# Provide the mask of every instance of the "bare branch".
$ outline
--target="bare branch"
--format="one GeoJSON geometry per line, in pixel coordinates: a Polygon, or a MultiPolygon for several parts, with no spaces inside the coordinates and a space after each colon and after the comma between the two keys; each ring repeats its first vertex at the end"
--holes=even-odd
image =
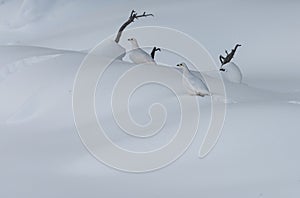
{"type": "Polygon", "coordinates": [[[161,51],[161,49],[159,48],[154,47],[152,50],[151,55],[152,58],[154,59],[156,51],[161,51]]]}
{"type": "Polygon", "coordinates": [[[154,15],[152,14],[146,14],[146,12],[145,12],[141,15],[136,15],[135,19],[136,18],[137,19],[141,17],[146,17],[150,16],[154,17],[154,15]]]}
{"type": "MultiPolygon", "coordinates": [[[[221,63],[221,67],[225,64],[230,62],[234,56],[235,52],[236,52],[237,48],[241,46],[240,44],[237,44],[234,49],[232,49],[230,53],[226,52],[228,51],[226,50],[225,49],[226,57],[224,57],[221,55],[220,54],[219,59],[221,63]]],[[[221,71],[223,71],[222,69],[221,71]]]]}
{"type": "Polygon", "coordinates": [[[137,14],[135,11],[136,10],[132,10],[130,15],[128,19],[120,28],[115,39],[115,41],[117,44],[120,40],[120,36],[121,38],[122,33],[124,30],[129,24],[133,23],[135,19],[142,18],[142,17],[155,16],[152,14],[146,14],[146,12],[142,13],[144,14],[138,15],[137,14]]]}

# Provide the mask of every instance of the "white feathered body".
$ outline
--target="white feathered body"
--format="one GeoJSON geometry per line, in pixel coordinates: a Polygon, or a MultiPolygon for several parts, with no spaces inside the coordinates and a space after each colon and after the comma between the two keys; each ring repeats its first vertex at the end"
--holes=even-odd
{"type": "Polygon", "coordinates": [[[152,57],[145,51],[139,47],[137,40],[134,38],[129,39],[129,40],[132,45],[132,49],[129,53],[129,57],[132,62],[137,64],[150,63],[156,64],[156,63],[152,57]]]}
{"type": "Polygon", "coordinates": [[[135,48],[137,49],[133,49],[129,54],[129,57],[132,62],[137,64],[150,63],[156,64],[155,62],[149,54],[140,48],[135,48]]]}
{"type": "Polygon", "coordinates": [[[201,96],[210,95],[209,91],[206,85],[201,79],[196,76],[192,74],[186,66],[184,66],[183,69],[183,73],[182,82],[184,86],[190,94],[200,95],[201,96]]]}

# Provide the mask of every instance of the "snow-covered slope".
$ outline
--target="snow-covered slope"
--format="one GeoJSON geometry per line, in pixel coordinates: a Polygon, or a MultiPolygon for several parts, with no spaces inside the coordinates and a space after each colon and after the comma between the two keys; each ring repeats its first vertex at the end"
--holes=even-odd
{"type": "MultiPolygon", "coordinates": [[[[272,1],[256,2],[210,1],[169,2],[153,1],[129,2],[125,4],[119,0],[107,2],[91,0],[86,1],[42,0],[12,0],[0,2],[0,106],[0,176],[0,197],[14,198],[19,197],[146,197],[218,197],[251,198],[255,197],[278,198],[284,197],[298,198],[300,194],[299,121],[300,106],[299,77],[298,34],[299,3],[272,1]],[[203,159],[198,158],[200,145],[204,138],[211,120],[211,97],[197,97],[200,111],[199,127],[195,139],[183,156],[166,168],[144,174],[134,174],[121,172],[106,166],[94,158],[82,143],[75,126],[72,105],[73,84],[78,70],[88,51],[108,35],[115,33],[132,8],[154,13],[155,17],[136,21],[131,27],[143,25],[164,25],[184,31],[203,43],[214,57],[237,41],[242,42],[243,46],[234,59],[243,75],[241,84],[236,75],[224,77],[226,96],[213,92],[219,104],[226,104],[226,115],[222,134],[216,146],[208,156],[203,159]]],[[[180,122],[180,107],[174,94],[167,88],[157,84],[148,84],[136,90],[129,100],[130,114],[138,124],[145,125],[150,121],[149,108],[157,102],[165,107],[167,114],[164,127],[158,134],[150,138],[133,138],[118,127],[111,110],[111,96],[115,84],[121,75],[134,68],[134,64],[117,59],[108,67],[97,87],[95,104],[97,116],[112,141],[126,149],[136,151],[149,151],[164,145],[172,140],[180,122]]],[[[160,75],[170,80],[172,86],[177,87],[181,97],[190,97],[181,83],[181,78],[173,78],[172,72],[182,72],[175,65],[181,60],[170,59],[163,50],[157,57],[158,66],[163,71],[160,75]]],[[[97,55],[104,59],[114,57],[111,51],[124,55],[125,49],[109,40],[104,51],[99,50],[97,55]]],[[[211,84],[216,83],[219,70],[200,73],[193,70],[193,74],[211,84]]]]}
{"type": "Polygon", "coordinates": [[[241,83],[243,79],[243,77],[242,73],[240,69],[235,63],[231,62],[226,64],[223,66],[223,69],[225,69],[225,71],[221,72],[223,77],[227,80],[231,82],[237,83],[241,83]]]}
{"type": "MultiPolygon", "coordinates": [[[[29,117],[36,111],[40,111],[40,108],[49,108],[48,111],[53,111],[51,104],[59,110],[64,106],[68,106],[64,97],[69,97],[72,93],[72,87],[76,72],[87,53],[84,53],[34,47],[12,46],[2,47],[0,49],[8,54],[2,53],[4,55],[2,60],[4,63],[1,69],[9,71],[6,75],[3,74],[1,85],[1,93],[7,93],[2,95],[0,104],[2,105],[1,109],[2,123],[5,123],[6,119],[14,120],[8,116],[18,117],[22,114],[24,118],[29,117]],[[58,96],[59,93],[54,92],[56,88],[61,89],[62,96],[58,96]],[[15,52],[8,55],[10,50],[15,52]],[[13,92],[8,90],[14,90],[13,92]],[[29,108],[31,112],[28,112],[29,108]]],[[[235,83],[225,80],[226,96],[229,101],[234,101],[237,103],[262,101],[287,102],[294,96],[297,101],[297,93],[278,93],[251,87],[244,84],[235,83]]],[[[101,83],[105,85],[102,91],[111,90],[106,94],[111,96],[112,87],[121,76],[135,66],[135,64],[121,61],[115,61],[107,72],[108,78],[105,82],[101,83]],[[112,74],[115,76],[113,79],[112,74]]],[[[173,79],[174,86],[181,87],[181,93],[188,95],[188,93],[181,82],[181,79],[173,79]]],[[[214,78],[211,72],[205,73],[194,72],[192,73],[202,79],[203,74],[207,78],[214,82],[214,78]]],[[[180,69],[170,66],[158,65],[165,69],[165,78],[170,78],[168,76],[169,70],[175,70],[182,73],[180,69]]],[[[142,94],[138,100],[142,103],[148,103],[142,94]]],[[[157,86],[155,86],[148,91],[154,95],[157,86]]],[[[217,95],[222,93],[211,93],[217,95]]],[[[199,98],[200,101],[206,99],[199,98]]],[[[104,53],[103,58],[107,57],[104,53]]],[[[100,95],[103,96],[103,91],[100,95]]]]}
{"type": "MultiPolygon", "coordinates": [[[[80,185],[86,187],[85,182],[92,182],[88,178],[92,177],[94,182],[102,184],[101,190],[91,189],[90,193],[102,193],[106,195],[119,196],[124,193],[128,196],[132,193],[132,188],[122,186],[124,177],[132,185],[136,185],[137,194],[142,196],[146,186],[151,185],[147,197],[154,197],[154,189],[161,189],[152,182],[159,178],[165,182],[164,187],[179,186],[191,196],[198,194],[215,196],[226,195],[242,195],[246,192],[255,195],[263,192],[271,194],[278,191],[273,187],[280,185],[284,181],[291,183],[289,187],[280,190],[289,194],[290,188],[299,189],[292,186],[297,185],[296,169],[292,168],[298,163],[295,152],[297,147],[294,136],[297,128],[291,127],[296,126],[297,105],[288,103],[292,96],[297,100],[297,95],[282,94],[255,88],[242,84],[238,84],[225,81],[227,96],[230,102],[227,107],[228,114],[226,120],[223,134],[219,143],[213,152],[204,160],[197,159],[197,152],[209,121],[210,103],[209,97],[198,97],[203,116],[196,140],[185,156],[176,163],[165,169],[146,175],[134,175],[119,173],[104,166],[92,158],[80,142],[73,123],[72,106],[72,87],[76,72],[86,54],[67,51],[47,50],[46,54],[57,55],[52,57],[44,58],[45,54],[35,55],[34,59],[39,61],[28,62],[17,72],[13,72],[0,83],[1,100],[1,130],[3,135],[11,140],[7,142],[2,139],[1,144],[6,151],[2,150],[1,154],[3,161],[2,170],[7,169],[14,170],[1,174],[6,178],[19,178],[16,184],[18,189],[17,193],[23,192],[28,185],[44,186],[36,182],[46,179],[48,184],[54,187],[56,192],[62,192],[63,188],[53,183],[57,179],[63,177],[64,181],[60,186],[68,187],[80,185]],[[174,182],[174,177],[185,178],[190,185],[189,189],[180,181],[174,182]],[[65,183],[74,177],[81,181],[76,184],[69,184],[65,183]],[[280,120],[280,129],[274,126],[272,120],[280,120]],[[214,190],[209,190],[212,186],[216,186],[222,190],[218,193],[214,190]],[[285,118],[280,115],[286,112],[294,117],[285,118]],[[287,174],[279,171],[283,168],[289,168],[287,174]],[[228,180],[232,183],[232,187],[225,187],[228,180]],[[12,163],[17,163],[21,166],[8,167],[12,163]],[[282,156],[282,160],[277,162],[277,154],[282,156]],[[120,189],[119,193],[111,190],[116,187],[120,189]],[[265,155],[269,156],[267,161],[261,158],[265,155]],[[270,165],[277,176],[270,172],[270,165]],[[265,165],[259,165],[252,161],[261,162],[265,165]],[[22,155],[22,159],[17,159],[18,153],[22,155]],[[111,176],[119,178],[117,183],[111,176]],[[264,130],[260,130],[257,126],[263,126],[264,130]],[[28,178],[31,173],[29,182],[24,183],[28,178]],[[194,187],[198,183],[201,189],[194,187]],[[288,140],[288,148],[284,142],[288,140]],[[282,155],[288,151],[289,155],[282,155]],[[244,115],[242,120],[239,115],[244,115]],[[21,179],[17,174],[22,174],[21,179]],[[15,156],[12,160],[9,156],[15,156]],[[264,148],[267,143],[268,149],[264,148]],[[261,185],[265,188],[260,190],[261,185]]],[[[119,76],[135,65],[120,61],[116,61],[109,68],[103,80],[105,87],[100,87],[97,93],[97,109],[101,122],[113,132],[107,135],[122,147],[134,150],[148,150],[164,144],[172,138],[175,124],[178,120],[179,111],[176,100],[169,90],[157,85],[148,85],[136,93],[131,100],[130,107],[136,121],[142,123],[148,119],[145,113],[150,104],[158,102],[166,106],[169,115],[163,130],[159,135],[149,140],[144,140],[140,142],[129,137],[120,131],[114,122],[108,104],[111,92],[109,88],[119,76]]],[[[162,190],[163,195],[178,197],[178,194],[170,190],[162,190]]],[[[15,45],[15,51],[24,52],[24,58],[29,49],[15,45]]],[[[76,196],[70,191],[66,191],[68,196],[80,197],[85,190],[77,192],[76,196]]],[[[168,78],[168,70],[178,70],[174,67],[159,65],[165,68],[165,74],[168,78]]],[[[10,60],[20,61],[20,54],[11,54],[10,60]]],[[[37,190],[26,195],[37,196],[44,191],[37,190]]],[[[180,79],[173,79],[174,86],[182,86],[180,79]]],[[[1,192],[7,195],[14,194],[7,188],[1,192]]],[[[41,48],[30,47],[32,53],[41,48]]],[[[184,87],[181,94],[186,94],[184,87]]]]}

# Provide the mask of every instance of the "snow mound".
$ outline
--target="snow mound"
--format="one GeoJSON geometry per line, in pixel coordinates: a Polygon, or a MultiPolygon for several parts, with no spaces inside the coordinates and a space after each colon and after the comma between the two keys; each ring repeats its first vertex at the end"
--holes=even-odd
{"type": "MultiPolygon", "coordinates": [[[[0,117],[0,123],[15,124],[30,122],[35,119],[40,119],[45,118],[42,116],[49,116],[46,118],[58,117],[66,119],[65,112],[72,114],[71,107],[71,92],[75,75],[78,68],[85,55],[84,53],[71,53],[67,53],[41,56],[33,56],[2,66],[2,70],[4,75],[0,76],[0,92],[2,93],[0,99],[0,106],[1,110],[0,117]],[[57,116],[57,110],[64,108],[70,109],[68,111],[61,111],[57,116]]],[[[21,54],[17,53],[15,54],[11,54],[10,60],[18,60],[21,54]]],[[[23,48],[24,52],[23,57],[25,57],[28,48],[23,48]]],[[[71,119],[69,123],[73,123],[71,119]]],[[[65,125],[65,121],[61,124],[65,125]]]]}
{"type": "Polygon", "coordinates": [[[48,60],[53,59],[63,54],[71,54],[69,53],[81,54],[80,52],[64,50],[59,50],[47,48],[31,46],[0,46],[0,52],[1,56],[0,63],[0,82],[7,78],[8,76],[25,68],[34,64],[48,60]]]}
{"type": "MultiPolygon", "coordinates": [[[[0,51],[17,51],[9,56],[5,53],[1,54],[1,61],[6,64],[2,65],[3,72],[2,79],[0,83],[0,91],[2,95],[0,98],[0,121],[6,121],[10,124],[16,124],[22,122],[34,122],[35,119],[50,117],[54,120],[58,119],[57,112],[60,112],[59,120],[69,120],[68,123],[72,123],[71,96],[71,91],[78,67],[87,54],[77,52],[63,51],[32,47],[0,47],[0,51]],[[65,114],[61,112],[69,112],[65,114]],[[33,55],[34,53],[40,56],[33,55]]],[[[295,100],[295,96],[289,96],[280,94],[275,93],[250,87],[243,84],[225,81],[226,93],[226,97],[221,97],[223,93],[212,93],[215,95],[220,95],[220,102],[229,103],[229,104],[258,101],[284,101],[295,100]]],[[[111,92],[119,77],[135,66],[135,64],[130,63],[119,60],[116,60],[109,66],[99,84],[101,85],[97,96],[102,96],[98,99],[101,112],[105,118],[110,117],[110,112],[107,103],[101,103],[102,100],[110,101],[111,97],[111,92]]],[[[150,93],[155,96],[160,96],[157,100],[163,103],[166,101],[167,105],[176,106],[175,96],[166,89],[160,88],[156,85],[149,85],[146,92],[133,99],[131,110],[137,114],[139,119],[141,113],[140,108],[154,101],[145,93],[150,93]]],[[[125,49],[111,39],[105,43],[102,48],[95,52],[102,56],[111,57],[111,58],[119,54],[125,55],[125,49]]],[[[173,69],[182,72],[176,68],[163,65],[158,65],[164,72],[160,73],[167,79],[172,79],[172,85],[180,90],[180,94],[188,96],[180,78],[173,78],[169,75],[173,69]]],[[[217,79],[206,74],[194,71],[191,71],[197,78],[209,80],[209,84],[218,83],[217,79]]],[[[209,103],[206,98],[199,97],[198,99],[201,104],[205,106],[209,103]]],[[[226,65],[228,71],[223,75],[231,73],[231,66],[226,65]]],[[[170,114],[175,113],[171,109],[170,114]]],[[[234,81],[234,77],[229,80],[234,81]]],[[[240,82],[241,80],[235,80],[240,82]]]]}
{"type": "Polygon", "coordinates": [[[225,79],[231,82],[237,83],[241,83],[242,81],[242,73],[238,66],[235,63],[231,62],[226,64],[221,67],[225,69],[225,71],[221,71],[222,75],[224,78],[225,79]]]}
{"type": "Polygon", "coordinates": [[[104,41],[96,48],[91,52],[95,55],[99,55],[104,58],[108,58],[114,60],[114,59],[118,59],[122,60],[122,59],[126,54],[126,49],[124,48],[113,40],[109,39],[108,39],[104,41]]]}
{"type": "Polygon", "coordinates": [[[79,53],[79,52],[67,50],[60,50],[49,48],[33,46],[12,45],[11,45],[2,45],[4,46],[0,46],[0,52],[1,56],[0,63],[0,67],[7,64],[13,63],[20,60],[35,57],[51,55],[56,55],[70,53],[79,53]]]}
{"type": "Polygon", "coordinates": [[[37,63],[50,59],[57,57],[59,54],[55,55],[52,55],[36,56],[28,58],[22,59],[18,61],[8,64],[2,67],[0,67],[0,82],[5,79],[7,78],[7,76],[19,71],[28,66],[30,66],[35,63],[37,63]]]}

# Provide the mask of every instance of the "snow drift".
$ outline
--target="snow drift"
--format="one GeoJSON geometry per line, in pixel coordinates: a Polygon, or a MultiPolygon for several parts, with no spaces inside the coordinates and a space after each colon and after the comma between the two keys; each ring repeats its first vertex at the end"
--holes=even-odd
{"type": "Polygon", "coordinates": [[[237,83],[241,83],[243,78],[242,73],[240,69],[234,62],[229,62],[231,63],[228,63],[222,66],[223,69],[225,69],[225,71],[221,71],[222,76],[227,80],[231,82],[237,83]]]}

